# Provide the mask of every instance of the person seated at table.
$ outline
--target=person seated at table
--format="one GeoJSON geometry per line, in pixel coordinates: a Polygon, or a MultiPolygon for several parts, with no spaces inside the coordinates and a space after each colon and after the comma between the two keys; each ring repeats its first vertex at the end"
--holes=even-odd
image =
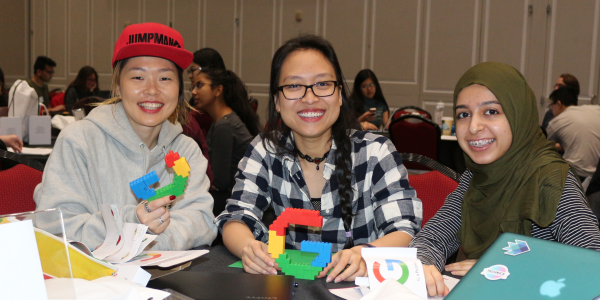
{"type": "Polygon", "coordinates": [[[234,189],[225,211],[215,220],[222,232],[224,244],[235,255],[241,258],[245,270],[250,273],[277,274],[275,261],[267,252],[268,229],[261,221],[262,214],[271,205],[278,216],[288,207],[316,210],[323,216],[323,227],[318,232],[299,226],[287,229],[286,248],[300,249],[301,240],[311,240],[332,243],[332,261],[317,277],[327,277],[326,282],[352,281],[356,276],[367,276],[366,265],[361,256],[361,249],[366,246],[407,246],[414,235],[419,231],[422,218],[422,204],[409,184],[406,169],[393,145],[387,138],[361,131],[346,98],[346,88],[339,62],[331,44],[321,37],[314,35],[301,35],[288,41],[276,51],[272,61],[269,95],[268,122],[265,132],[255,138],[239,165],[234,189]]]}
{"type": "Polygon", "coordinates": [[[64,97],[65,110],[70,113],[72,109],[74,104],[79,100],[88,97],[93,96],[97,96],[99,92],[98,77],[96,70],[90,66],[83,66],[79,71],[75,79],[71,82],[66,91],[64,97]]]}
{"type": "Polygon", "coordinates": [[[214,121],[207,134],[207,143],[209,150],[209,162],[212,167],[214,179],[211,189],[226,194],[222,197],[218,197],[215,193],[211,192],[215,200],[215,214],[217,215],[222,212],[234,186],[237,167],[253,138],[260,132],[258,116],[253,111],[248,100],[248,93],[244,84],[233,71],[204,66],[195,79],[191,91],[195,101],[196,108],[209,114],[214,121]]]}
{"type": "Polygon", "coordinates": [[[418,249],[418,258],[423,262],[427,288],[429,296],[446,295],[448,290],[440,273],[445,269],[455,275],[464,275],[502,232],[510,232],[587,248],[600,250],[600,233],[598,229],[598,221],[589,208],[574,172],[556,151],[553,143],[546,140],[540,128],[535,95],[520,72],[508,65],[486,61],[471,68],[459,80],[454,91],[454,113],[458,143],[464,151],[467,169],[461,177],[458,187],[448,196],[444,205],[416,236],[410,245],[418,249]],[[468,260],[444,266],[443,262],[461,246],[468,260]]]}
{"type": "MultiPolygon", "coordinates": [[[[143,23],[127,26],[117,41],[113,55],[113,91],[117,96],[106,101],[74,126],[69,126],[61,131],[44,171],[42,182],[35,188],[34,197],[38,211],[56,207],[62,210],[67,238],[82,242],[92,249],[98,247],[105,239],[106,231],[100,208],[101,204],[116,204],[119,208],[122,221],[147,225],[150,233],[158,235],[151,250],[185,250],[212,243],[217,233],[212,212],[213,200],[208,192],[209,181],[206,175],[207,162],[196,142],[182,134],[181,124],[185,124],[190,107],[184,96],[183,71],[192,60],[192,54],[186,50],[180,34],[167,26],[155,23],[143,23]],[[148,202],[137,199],[130,187],[129,183],[155,170],[160,180],[160,187],[173,182],[174,173],[168,171],[164,158],[170,150],[179,153],[180,157],[185,157],[191,169],[184,195],[177,198],[172,195],[148,202]],[[174,42],[170,45],[129,40],[129,37],[148,32],[167,36],[174,42]]],[[[59,223],[39,223],[42,229],[55,229],[59,223]]]]}
{"type": "Polygon", "coordinates": [[[358,120],[363,130],[377,130],[381,127],[386,125],[389,119],[389,109],[378,80],[373,71],[369,69],[363,69],[355,77],[352,93],[349,99],[354,110],[358,117],[358,120]],[[374,112],[370,109],[375,108],[374,112]]]}

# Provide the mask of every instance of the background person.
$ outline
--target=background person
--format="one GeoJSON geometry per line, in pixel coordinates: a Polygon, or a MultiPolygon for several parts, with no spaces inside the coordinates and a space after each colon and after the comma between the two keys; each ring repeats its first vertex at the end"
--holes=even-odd
{"type": "Polygon", "coordinates": [[[570,163],[577,175],[579,175],[582,182],[588,177],[592,176],[596,170],[600,157],[600,106],[596,105],[586,105],[578,106],[577,90],[567,87],[561,87],[549,95],[551,102],[550,109],[555,117],[550,122],[547,129],[548,139],[556,142],[556,146],[559,151],[564,152],[563,157],[566,161],[570,163]]]}
{"type": "Polygon", "coordinates": [[[352,92],[350,98],[350,102],[354,109],[358,117],[358,120],[364,130],[377,130],[388,122],[389,118],[389,108],[383,94],[377,78],[373,71],[369,69],[363,69],[356,75],[352,92]],[[371,112],[371,108],[376,108],[375,112],[371,112]]]}
{"type": "Polygon", "coordinates": [[[65,93],[64,98],[64,102],[65,110],[70,113],[72,109],[74,104],[79,100],[87,97],[94,96],[98,96],[99,91],[98,76],[96,71],[93,67],[89,66],[83,66],[79,71],[75,79],[69,85],[65,93]]]}
{"type": "MultiPolygon", "coordinates": [[[[565,73],[560,75],[560,76],[557,80],[554,85],[554,91],[562,87],[571,87],[575,92],[578,97],[580,93],[580,86],[578,81],[576,77],[569,73],[565,73]]],[[[550,108],[546,113],[543,120],[541,127],[545,130],[547,130],[548,125],[550,121],[554,118],[554,114],[550,108]]]]}
{"type": "Polygon", "coordinates": [[[25,81],[36,91],[38,98],[42,97],[44,105],[48,108],[48,111],[52,112],[57,111],[61,111],[65,109],[65,105],[59,105],[55,107],[50,108],[50,99],[49,94],[48,83],[51,81],[55,71],[56,64],[53,60],[48,57],[44,56],[38,56],[34,64],[34,77],[25,81]]]}
{"type": "Polygon", "coordinates": [[[8,106],[8,94],[9,90],[6,89],[5,85],[5,81],[4,74],[1,68],[0,69],[0,107],[4,107],[8,106]]]}
{"type": "Polygon", "coordinates": [[[209,163],[213,169],[214,179],[211,193],[215,199],[214,213],[219,214],[224,210],[226,201],[230,196],[235,182],[234,177],[236,173],[238,164],[243,157],[251,141],[260,131],[258,117],[252,109],[248,100],[248,94],[245,86],[239,77],[231,71],[208,67],[204,66],[198,74],[192,89],[192,94],[197,108],[207,113],[214,121],[207,134],[207,144],[209,148],[209,163]]]}
{"type": "MultiPolygon", "coordinates": [[[[151,250],[185,250],[211,243],[217,235],[212,211],[213,201],[208,191],[209,181],[206,175],[207,162],[196,143],[182,133],[181,124],[185,124],[190,108],[184,96],[183,71],[192,60],[192,54],[184,48],[184,43],[180,34],[170,27],[155,23],[143,23],[127,26],[117,41],[113,55],[113,92],[116,96],[95,109],[75,126],[69,126],[61,131],[45,169],[42,181],[35,189],[34,196],[38,211],[56,207],[62,209],[67,238],[82,242],[92,249],[96,248],[104,241],[106,233],[100,210],[100,204],[114,204],[118,206],[123,222],[147,224],[149,232],[158,235],[151,250]],[[177,151],[181,157],[185,157],[191,168],[185,193],[177,199],[172,195],[149,202],[139,202],[128,183],[155,170],[162,186],[172,183],[174,174],[167,169],[164,159],[169,150],[177,151]],[[152,32],[172,38],[181,48],[151,42],[129,42],[128,36],[152,32]],[[165,209],[165,205],[173,205],[170,210],[165,209]]],[[[53,231],[57,223],[42,224],[40,227],[53,231]]]]}
{"type": "Polygon", "coordinates": [[[598,221],[590,209],[573,172],[557,152],[552,143],[547,141],[540,129],[535,95],[524,79],[523,75],[511,66],[493,62],[485,62],[470,68],[459,80],[454,91],[454,111],[457,141],[464,151],[467,170],[462,175],[457,189],[448,196],[444,205],[411,242],[411,246],[417,248],[417,256],[423,262],[427,288],[430,296],[445,295],[448,291],[440,272],[445,269],[456,275],[464,275],[502,232],[510,232],[587,248],[600,250],[600,233],[598,229],[598,221]],[[468,260],[444,266],[445,260],[457,250],[461,246],[468,260]]]}
{"type": "Polygon", "coordinates": [[[407,172],[392,144],[388,139],[358,130],[358,125],[346,97],[345,84],[339,62],[331,44],[322,38],[314,35],[302,35],[288,41],[276,51],[272,61],[269,95],[269,120],[266,131],[255,138],[239,165],[235,188],[224,212],[215,220],[222,232],[224,244],[233,254],[241,258],[246,271],[250,273],[277,274],[275,262],[267,252],[268,228],[260,221],[263,213],[271,204],[278,216],[288,207],[318,210],[323,218],[323,225],[319,232],[300,226],[288,229],[286,235],[286,248],[300,249],[300,242],[304,240],[332,242],[333,260],[317,277],[326,277],[327,282],[351,281],[357,276],[366,276],[366,266],[360,251],[369,243],[375,246],[406,246],[420,228],[422,206],[414,190],[408,185],[407,172]]]}

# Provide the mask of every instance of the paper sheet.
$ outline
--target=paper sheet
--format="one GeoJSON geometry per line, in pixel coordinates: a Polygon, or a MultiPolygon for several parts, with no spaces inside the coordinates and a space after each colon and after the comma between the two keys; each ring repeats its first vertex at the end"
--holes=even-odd
{"type": "Polygon", "coordinates": [[[99,259],[103,259],[110,255],[115,253],[120,250],[124,243],[123,238],[123,226],[117,206],[113,204],[113,205],[104,204],[99,207],[105,223],[106,229],[106,236],[105,240],[102,245],[92,252],[93,256],[99,259]]]}
{"type": "Polygon", "coordinates": [[[120,250],[104,258],[107,261],[113,263],[121,263],[126,262],[134,258],[138,253],[138,251],[143,240],[148,240],[145,237],[148,226],[141,224],[125,223],[123,229],[123,236],[124,242],[120,250]]]}
{"type": "MultiPolygon", "coordinates": [[[[328,289],[331,293],[341,298],[349,300],[359,300],[368,294],[370,290],[359,287],[350,287],[351,288],[328,289]]],[[[449,276],[443,275],[444,280],[446,285],[450,291],[454,288],[459,281],[460,280],[449,276]]],[[[434,297],[428,297],[427,300],[440,300],[445,298],[440,296],[434,297]]]]}
{"type": "MultiPolygon", "coordinates": [[[[19,154],[26,155],[50,155],[53,149],[49,148],[36,148],[26,147],[22,147],[22,152],[19,154]]],[[[8,151],[13,152],[15,151],[13,149],[9,147],[8,151]]]]}
{"type": "Polygon", "coordinates": [[[143,266],[155,266],[166,267],[190,260],[191,260],[207,253],[208,253],[208,250],[191,250],[187,251],[144,251],[130,261],[125,263],[126,264],[136,265],[143,266]]]}
{"type": "Polygon", "coordinates": [[[24,221],[12,223],[5,223],[0,225],[0,266],[2,266],[2,272],[0,272],[0,298],[5,299],[47,299],[46,289],[44,283],[44,279],[37,245],[31,220],[24,220],[24,221]]]}

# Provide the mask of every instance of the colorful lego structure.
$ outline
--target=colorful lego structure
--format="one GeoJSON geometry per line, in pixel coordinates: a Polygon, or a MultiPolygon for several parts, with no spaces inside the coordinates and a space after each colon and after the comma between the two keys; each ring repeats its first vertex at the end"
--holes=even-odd
{"type": "Polygon", "coordinates": [[[319,211],[308,210],[304,209],[286,208],[282,214],[269,226],[269,238],[268,251],[278,264],[284,274],[291,275],[301,279],[314,280],[317,275],[331,262],[331,252],[332,244],[323,242],[305,241],[301,241],[301,250],[285,250],[285,242],[286,230],[290,224],[318,227],[322,227],[323,219],[319,211]]]}
{"type": "Polygon", "coordinates": [[[136,197],[149,202],[170,195],[180,196],[184,194],[185,189],[189,175],[190,168],[185,157],[180,157],[178,153],[171,150],[165,157],[165,162],[168,168],[172,168],[176,174],[172,183],[160,188],[156,190],[149,186],[159,181],[159,179],[155,171],[153,171],[131,182],[130,181],[130,186],[136,197]]]}

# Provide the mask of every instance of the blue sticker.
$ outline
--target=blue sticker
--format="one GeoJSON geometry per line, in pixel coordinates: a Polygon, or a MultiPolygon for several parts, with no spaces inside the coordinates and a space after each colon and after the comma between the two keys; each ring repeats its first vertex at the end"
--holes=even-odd
{"type": "Polygon", "coordinates": [[[508,243],[508,247],[502,248],[502,250],[506,250],[507,251],[503,254],[507,254],[513,256],[514,256],[525,253],[530,251],[530,249],[528,245],[525,241],[519,240],[515,240],[515,243],[509,242],[508,243]]]}

